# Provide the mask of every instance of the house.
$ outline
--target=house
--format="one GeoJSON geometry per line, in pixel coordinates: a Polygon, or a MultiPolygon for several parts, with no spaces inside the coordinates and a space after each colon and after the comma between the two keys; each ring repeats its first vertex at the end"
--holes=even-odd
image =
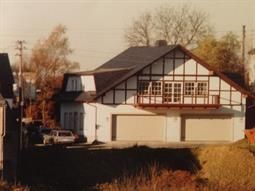
{"type": "Polygon", "coordinates": [[[17,118],[16,113],[16,109],[14,106],[14,97],[13,88],[14,80],[8,56],[8,54],[4,53],[0,53],[0,166],[1,178],[3,178],[10,181],[14,181],[16,177],[17,173],[17,166],[18,146],[19,134],[16,118],[17,118]]]}
{"type": "Polygon", "coordinates": [[[61,127],[74,129],[77,133],[86,137],[89,142],[95,140],[107,142],[112,141],[159,141],[170,142],[193,141],[235,141],[244,138],[246,102],[247,95],[255,99],[249,92],[231,80],[225,75],[215,70],[202,60],[180,45],[172,45],[168,46],[142,47],[133,47],[129,48],[93,71],[89,71],[65,74],[62,92],[58,97],[61,103],[60,116],[61,127]]]}

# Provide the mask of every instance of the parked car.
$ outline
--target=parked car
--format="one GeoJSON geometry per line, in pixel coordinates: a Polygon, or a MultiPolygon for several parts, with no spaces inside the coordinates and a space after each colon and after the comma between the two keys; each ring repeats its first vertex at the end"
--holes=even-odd
{"type": "Polygon", "coordinates": [[[68,130],[52,130],[50,134],[49,135],[45,135],[44,140],[44,144],[71,144],[75,142],[75,138],[77,138],[73,135],[72,131],[68,130]]]}
{"type": "Polygon", "coordinates": [[[40,131],[40,135],[39,133],[40,137],[41,138],[39,138],[41,143],[46,144],[45,140],[49,138],[47,137],[52,133],[50,132],[54,129],[48,128],[41,128],[40,131]]]}

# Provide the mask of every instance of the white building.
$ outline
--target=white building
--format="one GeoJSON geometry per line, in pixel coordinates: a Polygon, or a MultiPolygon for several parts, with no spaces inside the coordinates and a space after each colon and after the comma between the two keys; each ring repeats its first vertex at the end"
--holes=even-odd
{"type": "Polygon", "coordinates": [[[192,141],[235,141],[244,138],[246,101],[246,97],[251,95],[244,89],[232,81],[223,74],[216,71],[204,62],[180,45],[172,46],[142,47],[131,47],[93,71],[82,72],[78,73],[66,73],[64,79],[63,90],[59,98],[61,102],[61,127],[74,129],[77,133],[86,137],[89,142],[96,140],[105,142],[114,141],[160,141],[169,142],[192,141]]]}

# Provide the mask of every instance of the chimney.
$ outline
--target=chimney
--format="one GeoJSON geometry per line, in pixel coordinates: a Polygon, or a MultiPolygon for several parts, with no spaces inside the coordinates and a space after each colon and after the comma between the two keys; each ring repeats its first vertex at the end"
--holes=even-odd
{"type": "Polygon", "coordinates": [[[155,43],[155,45],[156,47],[167,46],[167,41],[165,40],[157,40],[155,43]]]}

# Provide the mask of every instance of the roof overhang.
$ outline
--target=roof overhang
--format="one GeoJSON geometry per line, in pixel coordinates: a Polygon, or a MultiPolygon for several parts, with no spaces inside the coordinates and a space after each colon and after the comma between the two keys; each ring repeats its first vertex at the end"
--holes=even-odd
{"type": "Polygon", "coordinates": [[[175,109],[218,109],[222,106],[219,104],[157,104],[141,103],[139,104],[135,104],[134,106],[138,108],[143,108],[154,109],[152,108],[161,109],[170,109],[168,108],[175,109]]]}

